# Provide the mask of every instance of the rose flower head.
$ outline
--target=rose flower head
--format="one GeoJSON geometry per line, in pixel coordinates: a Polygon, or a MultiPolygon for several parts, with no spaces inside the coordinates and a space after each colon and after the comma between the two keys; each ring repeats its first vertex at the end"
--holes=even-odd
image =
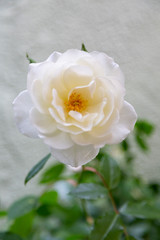
{"type": "Polygon", "coordinates": [[[34,63],[30,64],[27,80],[27,90],[22,91],[14,100],[13,105],[15,116],[16,124],[22,134],[35,138],[41,138],[50,148],[52,155],[59,161],[72,166],[76,167],[84,164],[95,158],[101,148],[106,144],[117,144],[124,140],[134,127],[137,117],[136,113],[132,105],[124,100],[125,92],[124,77],[118,64],[111,58],[104,53],[94,51],[90,53],[74,49],[71,49],[63,53],[55,52],[45,61],[40,63],[34,63]]]}

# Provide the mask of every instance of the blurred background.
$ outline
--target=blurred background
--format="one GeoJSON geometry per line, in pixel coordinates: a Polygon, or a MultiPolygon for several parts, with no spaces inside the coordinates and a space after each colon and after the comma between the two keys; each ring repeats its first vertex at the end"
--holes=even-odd
{"type": "Polygon", "coordinates": [[[81,1],[69,0],[38,0],[0,0],[0,107],[0,152],[0,206],[5,206],[9,204],[19,197],[25,194],[40,191],[40,186],[37,191],[36,180],[24,187],[24,178],[32,166],[44,156],[48,153],[48,149],[41,141],[30,139],[20,134],[15,126],[12,107],[12,102],[19,92],[26,88],[26,80],[28,69],[28,62],[26,58],[26,52],[34,59],[38,62],[43,61],[54,51],[58,51],[63,52],[70,48],[76,48],[80,49],[83,41],[88,51],[96,50],[106,52],[109,56],[113,57],[120,66],[125,75],[126,81],[126,100],[130,102],[135,108],[139,118],[148,120],[156,125],[156,130],[149,143],[151,147],[149,154],[143,154],[139,153],[135,163],[136,174],[142,176],[146,181],[160,180],[159,133],[160,128],[159,125],[160,113],[159,109],[160,97],[160,72],[159,68],[160,62],[160,0],[120,0],[111,1],[107,0],[85,0],[81,1]]]}

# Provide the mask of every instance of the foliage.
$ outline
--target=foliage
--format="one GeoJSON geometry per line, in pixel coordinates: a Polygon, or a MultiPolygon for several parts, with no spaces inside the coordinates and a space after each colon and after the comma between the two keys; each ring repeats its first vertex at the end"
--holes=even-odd
{"type": "Polygon", "coordinates": [[[47,156],[46,156],[32,168],[27,175],[25,179],[25,184],[39,172],[44,166],[51,156],[50,152],[47,156]]]}
{"type": "MultiPolygon", "coordinates": [[[[139,177],[135,175],[132,166],[134,161],[135,155],[132,151],[132,145],[129,137],[117,146],[124,160],[123,167],[117,163],[113,156],[111,148],[105,147],[92,162],[82,167],[80,171],[71,170],[59,162],[45,169],[39,180],[39,184],[43,184],[45,190],[38,196],[26,196],[18,200],[11,205],[8,210],[0,209],[0,218],[7,220],[6,231],[0,231],[0,240],[97,240],[121,240],[125,239],[132,240],[136,239],[145,240],[153,239],[159,240],[160,232],[160,187],[158,183],[151,183],[147,184],[139,177]]],[[[135,127],[133,134],[137,146],[143,151],[150,150],[147,141],[154,129],[153,125],[145,120],[138,120],[135,127]]],[[[49,154],[33,167],[27,176],[25,182],[26,183],[40,171],[51,156],[49,154]]]]}

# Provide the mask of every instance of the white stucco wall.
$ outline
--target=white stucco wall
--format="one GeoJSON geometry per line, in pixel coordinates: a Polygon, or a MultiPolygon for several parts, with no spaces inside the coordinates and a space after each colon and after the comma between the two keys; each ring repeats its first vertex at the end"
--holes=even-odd
{"type": "Polygon", "coordinates": [[[43,145],[41,141],[30,139],[20,134],[16,128],[14,123],[12,107],[11,103],[17,94],[22,90],[26,88],[26,78],[28,67],[28,63],[25,57],[27,51],[33,59],[38,61],[42,61],[48,57],[54,50],[62,52],[70,48],[80,48],[83,41],[89,51],[97,50],[102,51],[113,57],[120,65],[126,77],[126,86],[127,92],[126,99],[133,104],[140,118],[146,118],[157,124],[157,130],[150,142],[151,142],[151,151],[149,155],[140,155],[137,161],[137,173],[142,174],[145,178],[152,179],[160,178],[159,139],[159,124],[160,114],[159,109],[160,95],[160,1],[158,0],[84,0],[15,0],[0,0],[0,110],[0,135],[1,139],[0,148],[0,206],[8,204],[14,199],[28,192],[35,192],[35,188],[34,181],[25,188],[23,182],[25,176],[29,169],[43,156],[48,152],[47,147],[43,145]]]}

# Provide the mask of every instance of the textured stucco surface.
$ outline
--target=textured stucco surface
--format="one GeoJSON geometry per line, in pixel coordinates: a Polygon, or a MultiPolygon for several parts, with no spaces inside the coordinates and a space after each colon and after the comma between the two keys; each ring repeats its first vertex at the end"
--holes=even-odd
{"type": "Polygon", "coordinates": [[[25,188],[23,184],[24,177],[33,164],[48,152],[47,147],[43,145],[41,141],[30,139],[20,134],[17,130],[14,123],[12,107],[12,102],[16,95],[22,90],[26,88],[26,79],[28,63],[25,57],[27,51],[33,59],[38,61],[42,61],[48,57],[54,50],[60,51],[64,51],[70,48],[80,48],[82,42],[84,42],[89,51],[96,50],[103,51],[114,58],[120,65],[126,77],[126,86],[127,92],[126,99],[133,104],[140,118],[146,118],[157,124],[157,130],[150,142],[151,144],[151,151],[149,155],[139,155],[136,165],[137,173],[142,175],[148,179],[153,179],[160,178],[159,139],[159,124],[160,114],[159,110],[160,96],[160,10],[160,0],[115,0],[111,1],[107,0],[84,0],[80,1],[76,0],[1,0],[0,3],[0,100],[0,134],[1,138],[0,147],[0,206],[8,204],[14,199],[24,194],[37,191],[35,185],[36,179],[25,188]]]}

